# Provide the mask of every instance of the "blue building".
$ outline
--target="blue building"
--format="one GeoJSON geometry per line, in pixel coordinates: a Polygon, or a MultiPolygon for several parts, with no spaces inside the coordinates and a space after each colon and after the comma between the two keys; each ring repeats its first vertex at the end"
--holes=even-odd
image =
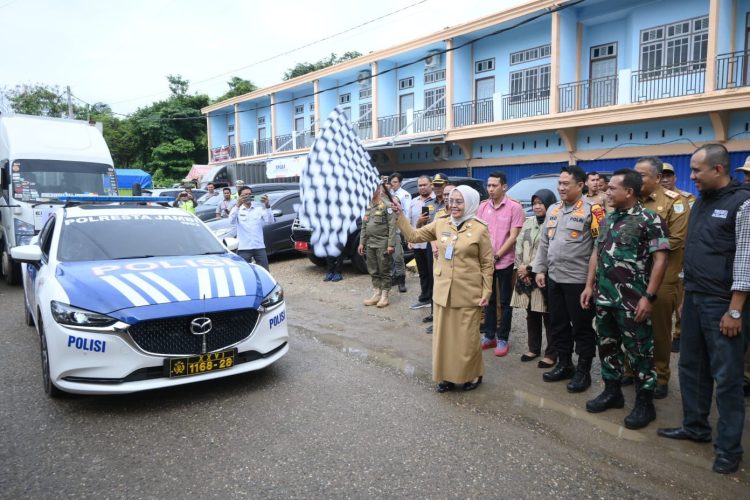
{"type": "Polygon", "coordinates": [[[680,189],[693,190],[689,177],[689,156],[702,143],[721,142],[731,151],[733,168],[742,164],[750,149],[750,0],[582,0],[578,1],[538,0],[523,5],[206,107],[210,164],[226,172],[241,168],[246,182],[266,181],[265,163],[274,159],[306,155],[320,124],[337,104],[347,111],[374,163],[383,172],[400,171],[407,176],[438,171],[484,178],[493,170],[505,170],[511,183],[534,173],[557,172],[562,165],[577,164],[586,170],[610,170],[631,165],[642,155],[658,155],[675,166],[680,189]]]}

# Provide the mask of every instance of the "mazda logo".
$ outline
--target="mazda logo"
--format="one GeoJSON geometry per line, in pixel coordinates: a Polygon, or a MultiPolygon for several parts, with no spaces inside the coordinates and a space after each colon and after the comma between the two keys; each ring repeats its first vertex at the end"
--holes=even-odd
{"type": "Polygon", "coordinates": [[[190,329],[192,334],[197,335],[205,335],[209,333],[212,329],[212,320],[207,317],[199,317],[192,320],[190,324],[190,329]]]}

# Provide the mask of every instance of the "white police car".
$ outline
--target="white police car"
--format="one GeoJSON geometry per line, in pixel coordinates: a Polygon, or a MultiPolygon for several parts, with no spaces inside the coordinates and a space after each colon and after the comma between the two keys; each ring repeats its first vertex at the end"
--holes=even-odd
{"type": "Polygon", "coordinates": [[[88,394],[127,393],[217,378],[260,369],[280,359],[288,350],[288,334],[283,291],[269,273],[231,253],[197,218],[179,209],[159,205],[111,204],[112,198],[71,197],[67,206],[58,208],[40,232],[36,244],[12,248],[12,256],[23,263],[26,323],[36,326],[40,337],[44,390],[53,397],[65,392],[88,394]],[[97,204],[109,199],[110,205],[97,204]]]}

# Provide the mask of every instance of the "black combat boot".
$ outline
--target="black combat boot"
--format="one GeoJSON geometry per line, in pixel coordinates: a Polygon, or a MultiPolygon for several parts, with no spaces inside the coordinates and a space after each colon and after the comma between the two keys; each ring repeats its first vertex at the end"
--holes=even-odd
{"type": "Polygon", "coordinates": [[[577,393],[582,392],[589,388],[591,384],[591,378],[590,373],[592,362],[592,358],[579,358],[576,370],[572,380],[567,385],[567,391],[571,393],[577,393]]]}
{"type": "Polygon", "coordinates": [[[640,429],[646,427],[651,421],[655,420],[656,416],[655,408],[653,402],[653,391],[646,391],[640,388],[639,388],[636,395],[635,405],[632,411],[624,420],[625,427],[629,429],[640,429]]]}
{"type": "Polygon", "coordinates": [[[554,382],[572,378],[574,374],[575,369],[572,363],[571,355],[560,355],[556,365],[552,370],[543,374],[543,380],[547,382],[554,382]]]}
{"type": "Polygon", "coordinates": [[[625,403],[620,381],[615,381],[605,380],[605,389],[600,395],[586,403],[586,410],[591,413],[599,413],[611,408],[623,408],[625,403]]]}
{"type": "Polygon", "coordinates": [[[405,275],[401,275],[403,276],[399,276],[396,278],[398,286],[398,289],[400,293],[406,293],[407,289],[405,283],[405,275]]]}

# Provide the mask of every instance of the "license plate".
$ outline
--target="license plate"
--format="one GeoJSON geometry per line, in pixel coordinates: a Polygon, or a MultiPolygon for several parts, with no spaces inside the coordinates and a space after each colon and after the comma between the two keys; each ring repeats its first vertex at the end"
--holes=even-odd
{"type": "Polygon", "coordinates": [[[223,351],[182,358],[174,358],[168,360],[169,376],[171,378],[181,377],[213,372],[231,368],[234,364],[237,352],[236,348],[223,351]]]}

